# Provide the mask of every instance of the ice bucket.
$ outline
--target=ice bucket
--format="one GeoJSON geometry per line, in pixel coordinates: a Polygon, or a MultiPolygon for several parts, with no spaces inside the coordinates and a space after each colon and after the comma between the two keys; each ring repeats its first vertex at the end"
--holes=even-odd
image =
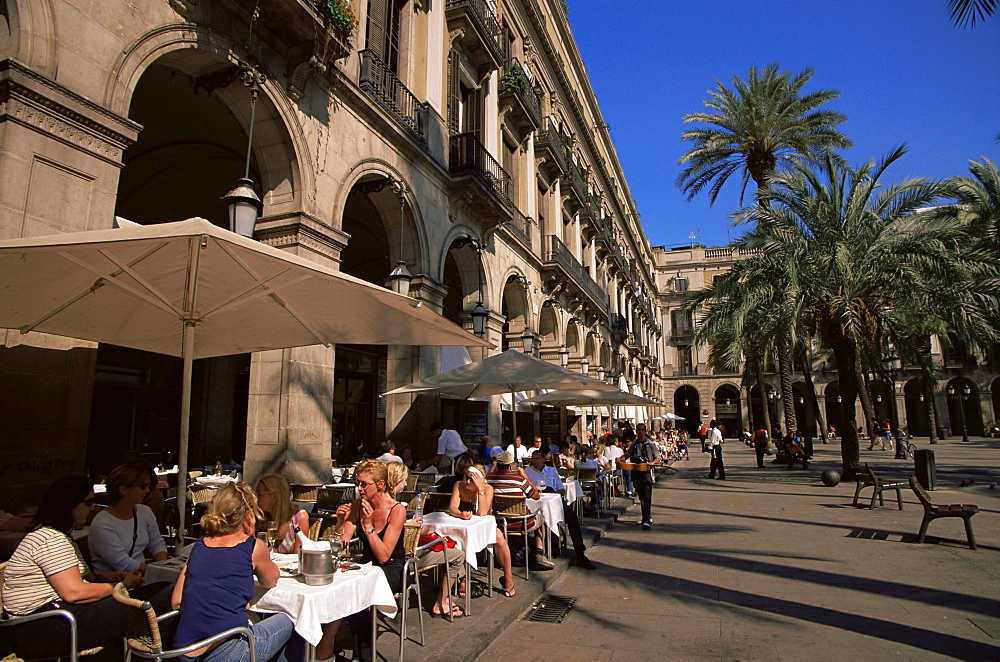
{"type": "Polygon", "coordinates": [[[299,549],[299,569],[307,585],[324,585],[332,583],[336,566],[331,550],[307,550],[299,549]]]}

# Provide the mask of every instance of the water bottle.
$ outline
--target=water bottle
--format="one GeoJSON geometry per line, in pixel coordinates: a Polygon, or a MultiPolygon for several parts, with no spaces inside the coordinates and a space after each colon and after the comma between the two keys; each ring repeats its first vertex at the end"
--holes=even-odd
{"type": "Polygon", "coordinates": [[[214,473],[217,477],[222,475],[222,466],[221,462],[219,458],[218,457],[215,464],[214,473]]]}
{"type": "Polygon", "coordinates": [[[414,519],[418,520],[422,519],[423,515],[424,503],[425,497],[424,493],[419,493],[415,498],[414,515],[414,519]]]}

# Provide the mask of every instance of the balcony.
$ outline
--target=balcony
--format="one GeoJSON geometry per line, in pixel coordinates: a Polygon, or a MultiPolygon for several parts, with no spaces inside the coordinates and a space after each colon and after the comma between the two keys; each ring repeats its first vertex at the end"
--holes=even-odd
{"type": "Polygon", "coordinates": [[[692,339],[695,331],[689,327],[674,327],[671,332],[671,340],[675,342],[687,345],[692,344],[692,339]]]}
{"type": "Polygon", "coordinates": [[[611,315],[609,325],[612,338],[614,342],[624,342],[628,334],[628,324],[626,319],[623,315],[616,313],[611,315]]]}
{"type": "Polygon", "coordinates": [[[574,163],[569,163],[565,173],[562,178],[563,186],[563,192],[569,196],[571,206],[574,210],[583,207],[589,198],[588,186],[586,173],[580,166],[574,163]]]}
{"type": "MultiPolygon", "coordinates": [[[[329,67],[334,61],[350,55],[352,34],[335,30],[318,12],[312,0],[260,0],[257,6],[267,25],[267,31],[284,44],[284,49],[276,45],[279,50],[284,50],[289,66],[288,94],[294,101],[301,98],[307,81],[312,75],[329,67]]],[[[255,6],[253,2],[243,2],[251,12],[255,6]]]]}
{"type": "Polygon", "coordinates": [[[466,133],[450,136],[449,170],[453,176],[453,188],[458,190],[474,210],[481,212],[485,216],[499,216],[499,222],[509,222],[513,216],[511,198],[511,177],[481,143],[475,133],[466,133]]]}
{"type": "Polygon", "coordinates": [[[447,28],[449,32],[458,35],[456,42],[466,53],[480,78],[492,71],[500,68],[504,55],[501,40],[501,25],[494,4],[485,0],[447,0],[446,5],[447,28]]]}
{"type": "Polygon", "coordinates": [[[554,179],[562,176],[567,169],[566,143],[559,129],[555,127],[550,117],[545,117],[541,128],[535,136],[535,157],[544,159],[544,166],[547,170],[547,174],[554,179]]]}
{"type": "Polygon", "coordinates": [[[525,216],[517,209],[513,207],[511,221],[504,226],[510,233],[524,244],[530,250],[532,245],[530,225],[531,227],[531,220],[525,216]]]}
{"type": "Polygon", "coordinates": [[[542,265],[543,277],[565,284],[574,289],[588,301],[590,307],[605,317],[608,313],[609,304],[607,295],[584,268],[560,239],[554,235],[547,235],[543,238],[542,265]]]}
{"type": "Polygon", "coordinates": [[[361,59],[360,88],[365,92],[411,135],[423,145],[427,146],[426,130],[427,104],[421,102],[406,88],[392,71],[370,50],[359,51],[361,59]]]}
{"type": "Polygon", "coordinates": [[[502,115],[506,114],[510,124],[518,129],[521,134],[525,135],[539,129],[542,125],[540,101],[536,92],[518,60],[514,58],[506,65],[498,83],[499,102],[502,115]]]}

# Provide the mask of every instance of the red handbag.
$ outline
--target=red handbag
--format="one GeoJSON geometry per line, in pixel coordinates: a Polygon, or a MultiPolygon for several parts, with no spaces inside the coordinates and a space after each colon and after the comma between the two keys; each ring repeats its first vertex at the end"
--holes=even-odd
{"type": "Polygon", "coordinates": [[[443,551],[446,543],[448,549],[452,549],[457,546],[457,542],[449,537],[442,537],[435,533],[428,533],[426,534],[420,534],[418,541],[418,546],[422,547],[436,540],[441,540],[442,542],[429,548],[432,551],[443,551]]]}

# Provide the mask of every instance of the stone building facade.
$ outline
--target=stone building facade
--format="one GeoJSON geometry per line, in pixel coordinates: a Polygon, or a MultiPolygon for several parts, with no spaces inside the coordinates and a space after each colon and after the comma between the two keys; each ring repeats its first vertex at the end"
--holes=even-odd
{"type": "MultiPolygon", "coordinates": [[[[226,227],[225,195],[243,175],[249,146],[249,177],[264,205],[253,238],[384,286],[399,261],[413,274],[409,294],[469,329],[477,303],[488,311],[486,337],[502,350],[530,334],[535,354],[556,362],[565,346],[569,367],[614,375],[646,393],[660,395],[659,359],[664,345],[652,246],[648,243],[561,3],[556,0],[351,0],[355,29],[339,32],[331,19],[342,3],[310,0],[0,0],[0,238],[16,238],[112,227],[116,216],[144,224],[201,216],[226,227]],[[259,94],[254,105],[244,79],[247,72],[258,74],[259,94]]],[[[434,445],[427,432],[431,420],[500,438],[506,425],[500,401],[459,403],[430,396],[380,398],[380,393],[436,372],[442,363],[437,347],[340,346],[299,348],[197,361],[191,435],[194,461],[242,460],[248,477],[279,469],[295,481],[312,482],[327,477],[331,455],[352,459],[388,437],[426,454],[434,445]]],[[[168,357],[36,334],[0,331],[1,503],[16,502],[67,470],[104,472],[126,457],[167,460],[176,446],[180,363],[168,357]]],[[[519,414],[518,429],[559,436],[569,421],[538,412],[519,414]]]]}
{"type": "MultiPolygon", "coordinates": [[[[686,291],[706,288],[715,276],[726,272],[743,255],[735,248],[694,245],[669,249],[654,247],[659,306],[665,338],[664,365],[662,370],[663,398],[670,409],[690,420],[716,418],[725,423],[731,437],[743,428],[762,422],[764,404],[769,407],[772,423],[778,422],[781,406],[775,398],[780,392],[777,375],[768,375],[768,390],[762,399],[756,387],[749,391],[741,386],[741,373],[718,374],[708,368],[708,347],[692,342],[697,318],[680,310],[686,291]]],[[[931,347],[932,358],[941,371],[937,383],[932,390],[940,424],[939,436],[983,435],[1000,420],[1000,352],[993,351],[981,356],[974,355],[960,343],[933,336],[931,347]]],[[[885,384],[873,384],[875,414],[879,421],[892,420],[892,398],[896,399],[901,427],[914,436],[928,437],[930,432],[929,414],[930,400],[916,371],[904,366],[892,388],[885,384]]],[[[803,432],[813,438],[821,437],[823,428],[832,425],[836,430],[841,419],[836,371],[831,362],[818,358],[812,367],[812,375],[821,416],[817,417],[804,396],[807,386],[800,372],[793,376],[796,418],[803,432]]],[[[854,420],[864,422],[859,399],[854,420]]]]}

